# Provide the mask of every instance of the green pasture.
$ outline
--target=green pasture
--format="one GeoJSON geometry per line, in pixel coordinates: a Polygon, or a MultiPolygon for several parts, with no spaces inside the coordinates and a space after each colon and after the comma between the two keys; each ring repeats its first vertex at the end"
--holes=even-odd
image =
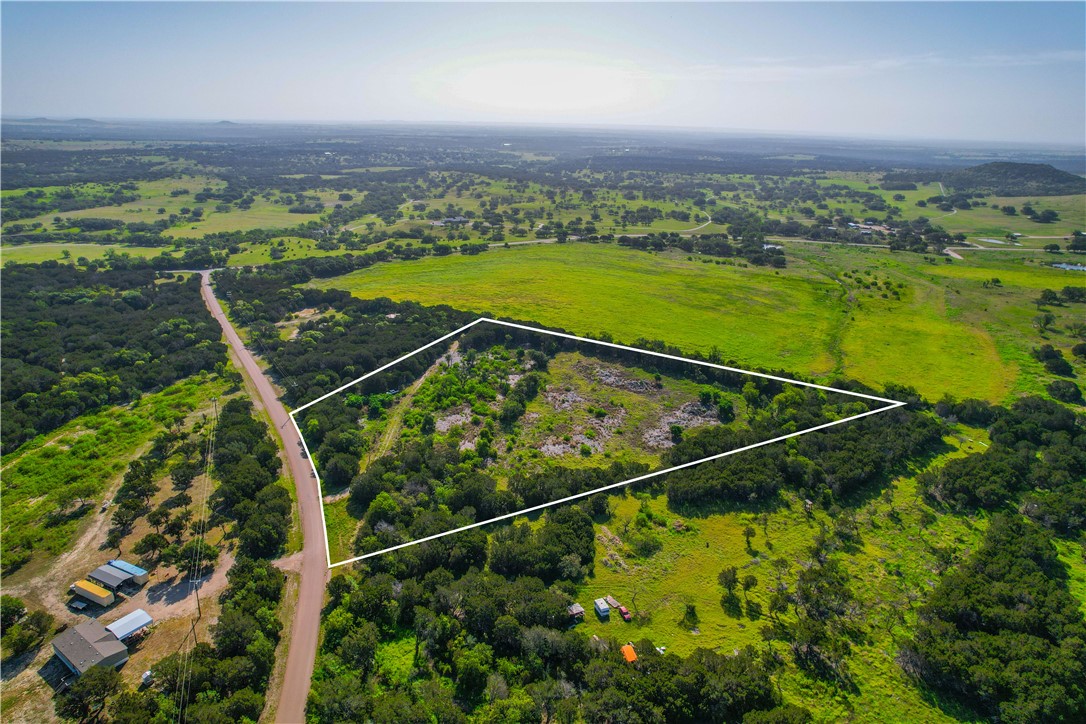
{"type": "MultiPolygon", "coordinates": [[[[34,222],[41,222],[48,228],[53,228],[53,218],[57,216],[74,219],[87,218],[102,218],[122,221],[127,223],[144,222],[150,223],[172,213],[179,213],[181,208],[200,206],[210,213],[216,202],[195,203],[192,196],[207,187],[218,190],[225,187],[225,182],[208,176],[182,176],[184,177],[137,182],[139,200],[119,205],[109,205],[64,212],[50,212],[33,218],[12,222],[28,225],[34,222]],[[181,196],[171,196],[170,191],[186,189],[191,193],[181,196]],[[164,215],[157,212],[158,208],[166,208],[164,215]]],[[[103,193],[105,188],[98,184],[87,184],[74,188],[88,195],[103,193]]],[[[42,190],[58,190],[66,187],[46,187],[42,190]]]]}
{"type": "Polygon", "coordinates": [[[809,274],[778,274],[767,269],[689,262],[685,258],[644,253],[602,244],[550,244],[495,249],[475,257],[457,255],[381,265],[315,284],[328,288],[343,288],[359,296],[446,304],[484,314],[531,320],[582,334],[607,332],[627,344],[639,338],[660,339],[706,353],[716,347],[724,358],[752,365],[828,372],[832,362],[819,343],[831,322],[825,308],[835,307],[836,285],[809,274]]]}
{"type": "MultiPolygon", "coordinates": [[[[578,589],[576,598],[587,610],[584,632],[625,642],[647,638],[682,657],[701,647],[727,653],[744,646],[765,647],[760,628],[768,623],[768,601],[778,574],[771,561],[784,558],[790,565],[782,580],[793,582],[812,540],[830,519],[820,510],[806,517],[801,500],[786,494],[778,505],[760,507],[732,506],[727,510],[673,510],[663,495],[641,501],[630,495],[610,496],[614,515],[604,524],[598,524],[595,571],[578,589]],[[664,547],[646,559],[635,556],[621,542],[643,504],[667,526],[658,530],[664,547]],[[737,566],[740,577],[753,574],[758,582],[745,596],[739,588],[731,604],[727,606],[716,575],[727,566],[737,566]],[[612,594],[635,615],[627,624],[615,613],[603,623],[592,612],[593,599],[612,594]],[[745,545],[743,529],[749,525],[756,530],[749,549],[745,545]],[[697,619],[687,618],[687,606],[692,606],[697,619]]],[[[951,721],[956,716],[952,705],[938,700],[908,680],[894,661],[899,638],[915,620],[909,597],[927,590],[927,581],[937,579],[935,547],[949,547],[959,559],[976,546],[986,526],[985,519],[943,514],[929,528],[921,528],[920,513],[931,510],[919,499],[912,475],[894,480],[884,497],[874,495],[856,502],[853,510],[860,525],[862,544],[839,555],[851,578],[851,588],[863,611],[904,610],[904,621],[886,621],[873,617],[863,621],[867,638],[854,643],[849,663],[856,687],[852,691],[815,680],[795,667],[783,645],[773,644],[788,662],[777,678],[785,699],[811,709],[818,721],[951,721]]],[[[948,441],[951,451],[932,464],[982,448],[973,438],[984,433],[961,428],[948,441]]],[[[1086,565],[1072,561],[1079,545],[1063,541],[1075,580],[1081,585],[1086,565]]]]}
{"type": "MultiPolygon", "coordinates": [[[[453,256],[383,264],[340,277],[313,282],[324,288],[342,288],[367,299],[384,296],[533,321],[583,335],[607,332],[623,343],[658,338],[687,350],[707,352],[714,348],[739,366],[775,368],[826,378],[837,372],[880,387],[890,381],[913,386],[931,400],[947,394],[1001,401],[1016,392],[1042,390],[1047,378],[1028,352],[1043,341],[1033,323],[1038,290],[1081,283],[1083,276],[1019,258],[991,258],[995,253],[973,252],[964,262],[925,261],[918,255],[874,249],[804,244],[789,245],[790,266],[783,270],[690,261],[683,255],[655,255],[602,244],[570,244],[498,248],[476,257],[453,256]],[[853,270],[869,272],[894,285],[900,297],[884,297],[880,287],[865,289],[842,275],[853,270]],[[999,288],[985,289],[984,280],[995,276],[1003,282],[999,288]]],[[[1069,348],[1074,342],[1063,330],[1082,309],[1069,306],[1050,309],[1057,321],[1046,335],[1058,346],[1069,348]]]]}
{"type": "Polygon", "coordinates": [[[229,266],[263,265],[276,262],[271,256],[271,251],[281,239],[286,243],[283,248],[284,254],[281,260],[286,261],[304,258],[332,256],[338,256],[348,253],[344,248],[333,251],[320,250],[316,248],[316,241],[307,238],[286,236],[272,239],[270,243],[255,244],[245,243],[240,245],[241,249],[239,253],[231,255],[228,261],[229,266]]]}
{"type": "Polygon", "coordinates": [[[215,211],[213,202],[202,205],[205,211],[203,217],[198,221],[180,224],[162,232],[163,236],[178,238],[198,238],[208,234],[232,231],[245,231],[255,229],[284,229],[320,218],[320,214],[292,214],[286,205],[273,203],[258,196],[249,210],[232,209],[226,212],[215,211]]]}
{"type": "Polygon", "coordinates": [[[48,242],[17,245],[0,245],[0,264],[10,261],[20,263],[37,263],[50,260],[76,261],[80,256],[92,261],[107,257],[110,253],[150,259],[172,249],[168,247],[143,247],[114,244],[106,245],[75,243],[48,242]],[[70,255],[68,259],[63,256],[66,250],[70,255]]]}
{"type": "MultiPolygon", "coordinates": [[[[990,237],[1001,240],[1007,233],[1018,233],[1028,236],[1065,236],[1076,230],[1086,229],[1086,196],[988,197],[981,199],[988,206],[978,206],[971,209],[946,212],[934,206],[920,207],[915,203],[942,194],[937,183],[917,183],[917,190],[894,191],[876,188],[880,182],[880,174],[834,173],[828,177],[815,180],[820,187],[841,186],[878,195],[889,205],[899,207],[905,220],[923,217],[953,233],[963,233],[971,237],[990,237]],[[1014,216],[1003,214],[999,207],[1008,205],[1020,210],[1026,204],[1032,205],[1038,212],[1050,209],[1059,212],[1060,220],[1048,224],[1036,223],[1020,213],[1014,216]],[[905,196],[904,201],[893,200],[895,195],[905,196]]],[[[885,212],[866,209],[863,204],[842,199],[827,199],[829,210],[817,210],[820,215],[846,214],[859,218],[868,216],[883,217],[885,212]]],[[[770,206],[767,211],[773,218],[802,218],[795,207],[774,208],[770,206]]],[[[762,207],[767,203],[756,200],[752,194],[745,191],[740,193],[745,206],[762,207]]]]}
{"type": "MultiPolygon", "coordinates": [[[[989,206],[959,211],[951,217],[943,218],[940,223],[949,231],[965,233],[971,235],[987,235],[1000,240],[1006,233],[1020,233],[1027,236],[1065,236],[1076,230],[1086,230],[1086,196],[1078,195],[1063,196],[1021,197],[988,197],[984,199],[989,206]],[[1059,220],[1051,223],[1038,223],[1021,214],[1022,207],[1027,204],[1031,205],[1039,212],[1050,209],[1059,212],[1059,220]],[[1006,205],[1013,206],[1020,212],[1014,216],[1005,215],[999,208],[1006,205]]],[[[1062,244],[1061,239],[1055,241],[1062,244]]]]}
{"type": "MultiPolygon", "coordinates": [[[[141,222],[152,223],[173,214],[180,214],[181,208],[204,208],[204,216],[198,221],[180,224],[164,231],[163,235],[176,238],[189,237],[201,237],[207,234],[227,231],[291,227],[319,217],[317,214],[290,214],[288,205],[274,203],[276,195],[270,201],[259,194],[249,210],[233,209],[223,212],[215,210],[216,200],[195,202],[194,195],[206,188],[220,190],[225,187],[225,181],[209,176],[184,176],[153,181],[138,182],[139,200],[117,205],[110,205],[59,213],[53,212],[7,224],[5,229],[13,223],[28,225],[39,221],[48,229],[53,229],[53,218],[58,216],[75,220],[83,218],[106,218],[130,223],[141,222]],[[171,191],[186,189],[188,194],[172,196],[171,191]]],[[[338,192],[324,189],[306,192],[307,197],[318,196],[328,209],[339,203],[338,192]]],[[[101,193],[104,188],[96,183],[76,187],[86,194],[101,193]]],[[[46,192],[55,192],[64,187],[42,187],[46,192]]],[[[25,189],[12,193],[25,193],[25,189]]]]}
{"type": "Polygon", "coordinates": [[[145,395],[135,402],[84,415],[58,429],[39,436],[2,459],[3,486],[0,495],[4,512],[3,533],[6,541],[31,540],[37,557],[60,554],[96,512],[102,494],[153,437],[176,420],[181,420],[194,411],[207,408],[211,398],[224,396],[231,385],[217,374],[203,374],[180,382],[156,393],[145,395]],[[93,498],[81,512],[55,518],[50,515],[56,508],[56,498],[68,488],[85,485],[94,490],[93,498]]]}

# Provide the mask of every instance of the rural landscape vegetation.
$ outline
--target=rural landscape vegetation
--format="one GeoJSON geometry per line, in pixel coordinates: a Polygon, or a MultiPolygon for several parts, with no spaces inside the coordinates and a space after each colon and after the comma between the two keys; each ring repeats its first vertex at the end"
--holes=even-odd
{"type": "Polygon", "coordinates": [[[1073,722],[1086,720],[1086,159],[1077,145],[899,141],[671,129],[523,124],[273,123],[4,115],[0,164],[0,327],[2,719],[15,722],[744,722],[1073,722]]]}

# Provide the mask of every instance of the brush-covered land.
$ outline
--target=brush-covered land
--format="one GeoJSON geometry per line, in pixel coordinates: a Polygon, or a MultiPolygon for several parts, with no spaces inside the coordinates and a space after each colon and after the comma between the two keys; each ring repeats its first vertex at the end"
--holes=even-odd
{"type": "MultiPolygon", "coordinates": [[[[418,379],[402,389],[388,391],[377,378],[365,381],[369,395],[348,391],[303,411],[298,418],[316,463],[326,497],[333,562],[395,546],[438,531],[445,520],[450,529],[512,515],[518,511],[619,483],[655,471],[858,415],[887,404],[768,379],[600,347],[492,325],[482,325],[464,334],[418,379]],[[450,521],[443,512],[459,512],[450,521]]],[[[693,474],[675,473],[670,476],[672,495],[681,500],[705,499],[720,491],[693,474]]],[[[751,480],[743,494],[758,497],[760,483],[751,480]]],[[[764,465],[765,460],[753,452],[748,458],[764,465]]]]}

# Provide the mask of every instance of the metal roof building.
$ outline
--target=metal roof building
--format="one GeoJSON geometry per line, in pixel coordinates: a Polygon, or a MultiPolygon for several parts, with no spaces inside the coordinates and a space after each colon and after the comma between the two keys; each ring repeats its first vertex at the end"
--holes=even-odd
{"type": "Polygon", "coordinates": [[[114,634],[108,631],[97,621],[87,621],[64,631],[55,638],[52,643],[55,654],[74,673],[81,675],[94,666],[119,666],[128,660],[128,649],[114,634]]]}
{"type": "Polygon", "coordinates": [[[142,609],[138,609],[105,627],[105,629],[115,635],[118,639],[122,641],[153,623],[153,619],[147,612],[142,609]]]}
{"type": "Polygon", "coordinates": [[[81,597],[103,606],[109,606],[114,602],[115,598],[113,593],[87,580],[83,580],[75,582],[71,585],[69,590],[73,593],[81,597]]]}
{"type": "Polygon", "coordinates": [[[111,566],[109,564],[100,566],[92,572],[88,574],[88,578],[111,590],[116,590],[123,584],[133,578],[133,575],[111,566]]]}
{"type": "Polygon", "coordinates": [[[136,583],[141,585],[147,583],[150,574],[144,569],[120,559],[109,560],[108,565],[132,576],[132,580],[136,583]]]}

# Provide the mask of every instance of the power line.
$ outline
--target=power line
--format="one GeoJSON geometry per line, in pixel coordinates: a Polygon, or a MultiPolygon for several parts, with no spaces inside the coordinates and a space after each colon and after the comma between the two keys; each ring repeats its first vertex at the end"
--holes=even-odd
{"type": "Polygon", "coordinates": [[[218,419],[217,398],[212,398],[213,406],[213,415],[211,427],[207,434],[204,482],[202,489],[200,502],[197,508],[199,516],[192,526],[194,536],[191,540],[198,541],[192,552],[190,560],[189,583],[190,589],[195,595],[197,606],[197,616],[193,619],[185,641],[191,636],[194,647],[180,656],[178,685],[179,691],[177,722],[183,721],[185,708],[189,692],[189,680],[191,676],[195,646],[198,642],[196,627],[202,618],[202,607],[197,583],[200,577],[206,543],[206,530],[209,517],[208,510],[218,419]]]}

